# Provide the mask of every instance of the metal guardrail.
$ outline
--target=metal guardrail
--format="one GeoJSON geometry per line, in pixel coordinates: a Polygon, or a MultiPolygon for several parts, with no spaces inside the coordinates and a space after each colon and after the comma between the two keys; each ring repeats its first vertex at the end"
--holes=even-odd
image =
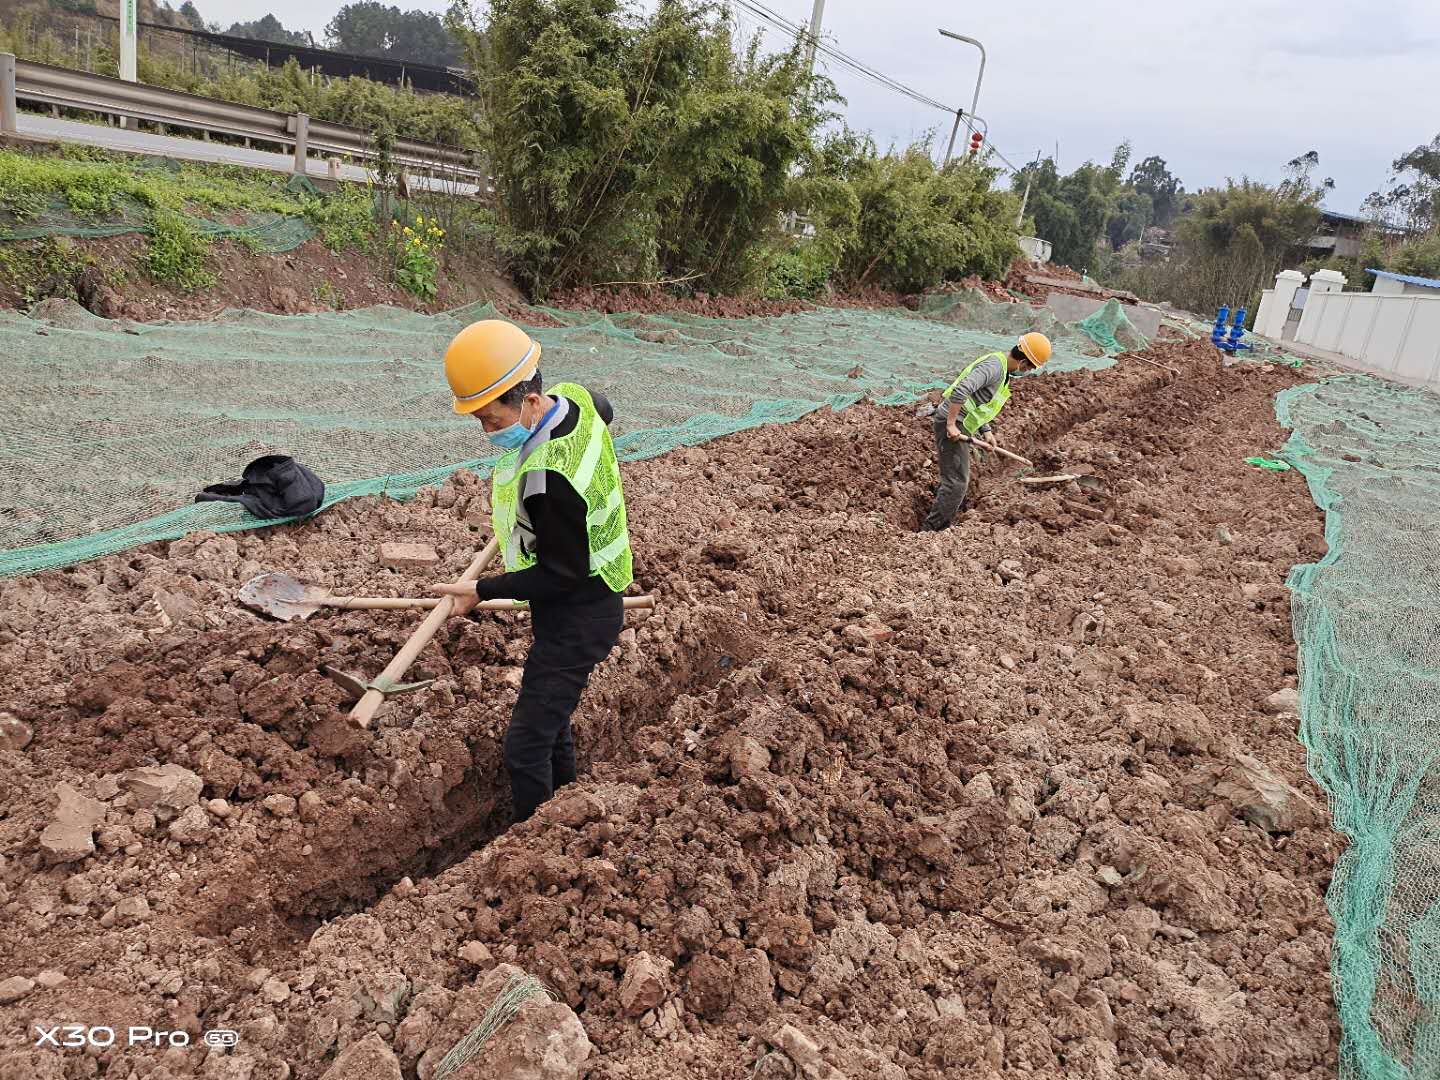
{"type": "MultiPolygon", "coordinates": [[[[0,54],[0,134],[17,134],[16,101],[96,113],[277,145],[294,151],[296,173],[306,173],[311,151],[374,160],[380,156],[371,134],[365,130],[312,119],[303,113],[289,114],[17,59],[9,54],[0,54]]],[[[461,148],[398,138],[392,143],[391,159],[398,164],[417,171],[435,171],[454,178],[475,181],[483,191],[489,179],[475,164],[475,155],[461,148]]]]}

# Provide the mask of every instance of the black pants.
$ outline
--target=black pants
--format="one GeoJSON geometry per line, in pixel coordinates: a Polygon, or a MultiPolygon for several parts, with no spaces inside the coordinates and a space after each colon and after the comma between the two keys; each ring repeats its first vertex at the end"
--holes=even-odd
{"type": "Polygon", "coordinates": [[[946,422],[943,411],[936,414],[934,430],[940,477],[933,504],[921,527],[922,531],[940,531],[948,528],[964,504],[970,481],[972,443],[964,441],[952,441],[948,438],[946,422]]]}
{"type": "Polygon", "coordinates": [[[534,638],[525,666],[520,690],[504,740],[504,758],[511,777],[515,821],[525,821],[557,788],[574,781],[576,774],[571,718],[594,667],[609,655],[623,627],[623,602],[621,596],[613,593],[579,605],[562,603],[532,604],[531,618],[534,638]]]}

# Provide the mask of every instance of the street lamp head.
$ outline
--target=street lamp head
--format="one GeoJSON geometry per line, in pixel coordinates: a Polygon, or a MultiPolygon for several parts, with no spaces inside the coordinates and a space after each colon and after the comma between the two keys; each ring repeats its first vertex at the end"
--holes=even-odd
{"type": "Polygon", "coordinates": [[[981,43],[975,38],[955,33],[942,28],[939,31],[941,35],[947,37],[972,44],[983,49],[981,43]]]}

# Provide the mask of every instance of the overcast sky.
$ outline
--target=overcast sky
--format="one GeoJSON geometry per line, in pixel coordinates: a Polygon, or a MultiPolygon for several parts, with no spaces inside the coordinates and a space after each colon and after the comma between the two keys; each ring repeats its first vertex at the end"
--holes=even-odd
{"type": "MultiPolygon", "coordinates": [[[[1274,183],[1286,161],[1313,148],[1320,154],[1320,176],[1333,176],[1337,187],[1326,200],[1331,209],[1354,212],[1367,194],[1385,183],[1393,158],[1440,133],[1437,81],[1440,71],[1440,1],[1426,0],[1222,0],[1184,4],[1166,0],[1032,0],[1022,8],[999,0],[973,5],[947,0],[826,0],[823,34],[834,47],[948,105],[969,107],[980,57],[975,47],[939,36],[939,26],[983,41],[989,55],[977,113],[988,121],[994,145],[1016,165],[1059,148],[1059,167],[1067,172],[1087,160],[1108,161],[1114,145],[1128,137],[1134,144],[1133,162],[1158,153],[1190,190],[1246,175],[1274,183]]],[[[881,143],[906,143],[934,126],[948,139],[950,119],[821,58],[845,98],[848,123],[872,132],[881,143]]],[[[205,18],[226,24],[274,12],[287,27],[320,33],[342,0],[195,0],[205,18]]],[[[808,23],[812,0],[761,0],[765,7],[795,22],[808,23]]],[[[737,8],[743,29],[764,28],[777,45],[783,33],[737,8]]],[[[389,0],[401,7],[443,11],[448,0],[389,0]]]]}

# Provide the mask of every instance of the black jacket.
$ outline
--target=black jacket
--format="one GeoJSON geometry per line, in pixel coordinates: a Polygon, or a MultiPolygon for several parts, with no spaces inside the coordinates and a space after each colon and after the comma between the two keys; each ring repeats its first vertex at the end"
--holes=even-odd
{"type": "Polygon", "coordinates": [[[239,503],[255,517],[265,519],[305,516],[318,510],[324,502],[325,485],[310,469],[288,456],[268,455],[257,459],[245,467],[240,482],[208,486],[196,498],[196,502],[222,501],[239,503]]]}

